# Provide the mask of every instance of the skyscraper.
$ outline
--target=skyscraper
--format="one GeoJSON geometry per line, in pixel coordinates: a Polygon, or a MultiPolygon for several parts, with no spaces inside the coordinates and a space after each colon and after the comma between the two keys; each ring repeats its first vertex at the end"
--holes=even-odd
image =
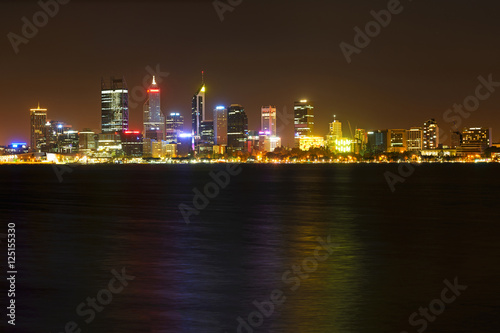
{"type": "Polygon", "coordinates": [[[461,155],[478,154],[484,154],[486,149],[492,146],[492,128],[485,128],[477,127],[475,128],[465,128],[462,132],[462,141],[460,145],[458,150],[461,155]]]}
{"type": "Polygon", "coordinates": [[[407,151],[407,134],[405,129],[390,129],[388,130],[387,145],[388,143],[387,151],[389,152],[393,152],[402,153],[406,151],[407,151]]]}
{"type": "Polygon", "coordinates": [[[204,81],[204,72],[202,72],[202,82],[201,86],[197,91],[193,97],[192,102],[192,134],[195,141],[201,137],[201,123],[206,120],[205,116],[205,106],[206,102],[205,99],[205,95],[206,89],[204,81]]]}
{"type": "MultiPolygon", "coordinates": [[[[336,150],[336,143],[343,138],[342,133],[342,123],[336,119],[336,115],[335,118],[333,122],[329,124],[329,133],[326,137],[326,145],[329,150],[334,151],[336,150]]],[[[300,136],[298,139],[296,136],[296,145],[298,148],[298,142],[300,142],[300,136]]]]}
{"type": "Polygon", "coordinates": [[[227,109],[223,106],[218,106],[214,111],[214,141],[215,145],[223,146],[227,146],[228,138],[228,113],[227,109]]]}
{"type": "Polygon", "coordinates": [[[214,121],[212,120],[206,120],[201,122],[200,127],[200,136],[199,145],[204,147],[203,148],[202,150],[209,151],[213,148],[214,142],[214,121]]]}
{"type": "Polygon", "coordinates": [[[277,135],[276,130],[276,116],[277,110],[275,106],[263,106],[261,109],[261,131],[270,136],[275,136],[277,135]]]}
{"type": "Polygon", "coordinates": [[[247,141],[248,133],[248,118],[243,107],[238,104],[232,104],[228,109],[228,127],[227,131],[228,139],[228,146],[236,150],[244,150],[247,141]]]}
{"type": "Polygon", "coordinates": [[[180,113],[172,112],[167,116],[166,123],[166,141],[170,143],[175,142],[173,143],[178,143],[178,139],[180,134],[183,132],[184,126],[184,120],[183,116],[180,115],[180,113]]]}
{"type": "Polygon", "coordinates": [[[145,138],[157,141],[161,141],[165,140],[165,118],[161,110],[160,90],[157,84],[154,75],[152,84],[147,91],[148,95],[148,99],[144,105],[143,112],[144,110],[143,116],[144,136],[145,138]]]}
{"type": "Polygon", "coordinates": [[[118,79],[111,77],[109,82],[105,82],[103,77],[101,81],[101,129],[102,133],[106,134],[118,132],[119,133],[128,130],[129,120],[128,95],[128,89],[124,78],[118,79]]]}
{"type": "Polygon", "coordinates": [[[306,100],[302,100],[294,103],[294,115],[295,137],[309,136],[313,136],[314,128],[314,108],[312,104],[306,100]]]}
{"type": "Polygon", "coordinates": [[[424,123],[423,132],[423,148],[424,150],[433,149],[437,149],[439,145],[439,128],[435,120],[436,119],[430,119],[424,123]]]}
{"type": "Polygon", "coordinates": [[[30,147],[32,151],[40,152],[44,146],[46,138],[45,137],[45,127],[47,120],[47,109],[41,109],[39,104],[38,107],[34,109],[30,109],[30,147]]]}
{"type": "Polygon", "coordinates": [[[423,133],[422,128],[418,127],[412,127],[407,132],[407,147],[408,151],[417,151],[422,150],[423,140],[423,133]]]}

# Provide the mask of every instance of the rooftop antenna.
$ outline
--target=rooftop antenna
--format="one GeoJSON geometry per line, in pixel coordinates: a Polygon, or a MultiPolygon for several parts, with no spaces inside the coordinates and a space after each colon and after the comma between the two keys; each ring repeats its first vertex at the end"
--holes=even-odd
{"type": "Polygon", "coordinates": [[[156,85],[156,81],[155,76],[153,76],[153,80],[152,85],[156,85]]]}
{"type": "Polygon", "coordinates": [[[202,83],[204,86],[204,71],[202,71],[202,83]]]}

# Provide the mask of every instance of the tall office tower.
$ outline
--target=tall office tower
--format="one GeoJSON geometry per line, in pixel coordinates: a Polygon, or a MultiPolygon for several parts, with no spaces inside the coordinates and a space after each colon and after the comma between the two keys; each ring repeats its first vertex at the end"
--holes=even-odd
{"type": "Polygon", "coordinates": [[[228,146],[236,150],[245,150],[248,134],[248,118],[243,107],[238,104],[232,104],[228,109],[228,127],[227,132],[228,138],[228,146]]]}
{"type": "Polygon", "coordinates": [[[215,145],[223,146],[227,146],[228,140],[228,110],[223,106],[218,106],[214,111],[214,141],[215,145]]]}
{"type": "Polygon", "coordinates": [[[355,130],[354,147],[354,152],[358,154],[363,152],[366,150],[367,138],[367,134],[365,129],[357,129],[355,130]]]}
{"type": "Polygon", "coordinates": [[[465,128],[462,132],[462,142],[458,150],[463,154],[483,154],[487,148],[492,147],[492,128],[465,128]]]}
{"type": "Polygon", "coordinates": [[[387,145],[388,143],[387,151],[389,152],[393,152],[402,153],[406,151],[407,151],[407,137],[406,130],[404,129],[389,129],[388,132],[387,145]]]}
{"type": "Polygon", "coordinates": [[[294,119],[295,133],[295,137],[313,136],[314,128],[314,108],[312,104],[306,100],[302,100],[294,103],[294,119]]]}
{"type": "Polygon", "coordinates": [[[206,116],[205,111],[206,102],[205,98],[206,88],[204,81],[204,72],[202,72],[202,82],[201,86],[198,90],[193,97],[192,102],[192,135],[195,141],[201,137],[201,132],[200,128],[203,121],[208,120],[204,117],[206,116]]]}
{"type": "Polygon", "coordinates": [[[184,120],[183,116],[180,115],[180,113],[172,112],[167,116],[166,125],[166,141],[170,143],[175,142],[173,143],[178,143],[178,139],[184,128],[184,120]]]}
{"type": "MultiPolygon", "coordinates": [[[[336,119],[336,115],[335,118],[333,122],[329,124],[329,133],[326,137],[326,146],[332,151],[336,150],[335,146],[337,141],[342,139],[343,138],[342,133],[342,123],[336,119]]],[[[297,143],[297,139],[296,141],[296,145],[298,148],[297,143]]]]}
{"type": "Polygon", "coordinates": [[[407,147],[408,151],[415,151],[422,150],[423,146],[423,133],[422,128],[418,127],[411,127],[407,132],[407,147]]]}
{"type": "Polygon", "coordinates": [[[204,146],[205,146],[206,150],[210,150],[214,144],[214,121],[212,120],[205,120],[207,121],[202,121],[200,125],[200,141],[199,143],[204,146]]]}
{"type": "Polygon", "coordinates": [[[38,107],[34,109],[30,109],[30,149],[33,151],[39,152],[45,147],[46,139],[45,128],[47,120],[47,109],[41,109],[39,104],[38,107]]]}
{"type": "Polygon", "coordinates": [[[367,150],[368,150],[373,153],[377,153],[384,152],[387,150],[387,144],[388,130],[374,130],[376,131],[372,131],[368,132],[368,137],[367,150]]]}
{"type": "Polygon", "coordinates": [[[439,145],[439,128],[435,120],[436,119],[430,119],[424,123],[423,130],[423,148],[424,150],[433,149],[437,149],[439,145]]]}
{"type": "Polygon", "coordinates": [[[451,143],[450,148],[454,149],[460,146],[462,142],[462,133],[461,133],[458,131],[453,131],[452,129],[451,134],[451,143]]]}
{"type": "Polygon", "coordinates": [[[277,110],[275,106],[263,106],[261,109],[261,131],[270,136],[275,136],[277,135],[276,130],[276,118],[277,110]]]}
{"type": "Polygon", "coordinates": [[[335,118],[333,122],[329,124],[329,135],[333,136],[336,139],[340,139],[343,137],[342,128],[342,123],[336,119],[336,116],[334,116],[335,118]]]}
{"type": "Polygon", "coordinates": [[[144,105],[143,112],[144,110],[143,116],[144,136],[145,138],[157,141],[161,141],[165,140],[165,118],[161,110],[160,90],[157,84],[154,75],[152,84],[147,91],[148,95],[148,99],[144,105]]]}
{"type": "Polygon", "coordinates": [[[45,147],[44,151],[51,153],[58,153],[58,148],[60,138],[64,133],[72,130],[72,126],[68,125],[61,121],[47,121],[45,128],[45,134],[46,138],[45,143],[45,147]]]}
{"type": "Polygon", "coordinates": [[[83,131],[79,132],[79,152],[86,154],[88,154],[97,150],[97,145],[96,134],[91,129],[87,128],[86,127],[83,131]]]}
{"type": "Polygon", "coordinates": [[[119,133],[128,130],[129,122],[128,93],[128,89],[124,78],[116,79],[112,76],[109,82],[105,82],[103,77],[101,80],[101,132],[104,134],[109,134],[117,132],[119,133]]]}

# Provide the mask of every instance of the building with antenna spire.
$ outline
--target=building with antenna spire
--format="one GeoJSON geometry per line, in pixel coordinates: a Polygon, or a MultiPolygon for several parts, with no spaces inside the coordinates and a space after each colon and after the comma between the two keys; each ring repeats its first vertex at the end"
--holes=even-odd
{"type": "Polygon", "coordinates": [[[152,140],[159,142],[165,140],[165,117],[161,110],[161,92],[156,82],[155,76],[153,76],[152,84],[147,91],[148,95],[148,99],[144,105],[143,112],[143,128],[144,138],[152,140]]]}

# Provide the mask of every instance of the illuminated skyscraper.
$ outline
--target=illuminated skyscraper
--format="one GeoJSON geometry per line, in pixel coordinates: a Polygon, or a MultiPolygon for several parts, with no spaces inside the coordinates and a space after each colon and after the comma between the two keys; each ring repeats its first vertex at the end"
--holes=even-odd
{"type": "Polygon", "coordinates": [[[295,137],[310,136],[314,136],[314,108],[312,104],[306,100],[302,100],[294,103],[294,119],[295,133],[295,137]]]}
{"type": "Polygon", "coordinates": [[[437,149],[439,145],[439,128],[435,120],[436,119],[430,119],[424,123],[423,132],[423,148],[424,150],[433,149],[437,149]]]}
{"type": "Polygon", "coordinates": [[[194,139],[201,137],[201,123],[206,120],[205,116],[205,103],[206,105],[205,97],[206,87],[204,81],[204,72],[202,72],[202,82],[201,86],[198,90],[193,97],[192,102],[192,134],[194,139]]]}
{"type": "Polygon", "coordinates": [[[275,106],[263,106],[261,109],[261,131],[270,136],[275,136],[277,135],[276,130],[276,118],[277,110],[275,106]]]}
{"type": "Polygon", "coordinates": [[[200,146],[204,146],[202,150],[209,151],[213,148],[214,142],[214,121],[212,120],[206,120],[201,122],[200,127],[200,140],[199,142],[200,146]]]}
{"type": "Polygon", "coordinates": [[[376,131],[371,131],[367,133],[368,141],[367,146],[367,150],[373,153],[377,153],[384,152],[387,150],[387,144],[388,130],[374,130],[376,131]]]}
{"type": "Polygon", "coordinates": [[[223,146],[227,146],[228,134],[228,113],[227,109],[223,106],[218,106],[214,111],[214,141],[215,145],[223,146]]]}
{"type": "Polygon", "coordinates": [[[412,127],[407,132],[407,147],[408,151],[415,151],[422,150],[423,142],[423,133],[422,128],[418,127],[412,127]]]}
{"type": "Polygon", "coordinates": [[[183,116],[180,115],[180,113],[172,112],[167,116],[166,125],[166,141],[170,143],[172,142],[177,143],[180,135],[183,131],[184,127],[184,120],[183,116]]]}
{"type": "Polygon", "coordinates": [[[247,141],[248,133],[248,118],[243,107],[238,104],[232,104],[228,109],[228,146],[236,150],[244,150],[247,141]]]}
{"type": "Polygon", "coordinates": [[[407,151],[407,134],[405,129],[389,129],[388,132],[387,145],[388,143],[387,151],[389,152],[393,152],[402,153],[406,151],[407,151]]]}
{"type": "Polygon", "coordinates": [[[343,138],[342,133],[342,123],[336,119],[336,115],[335,118],[333,122],[329,124],[329,134],[325,137],[327,138],[326,143],[327,148],[332,151],[336,151],[336,142],[337,142],[343,138]]]}
{"type": "Polygon", "coordinates": [[[465,128],[462,132],[462,141],[460,145],[458,150],[461,155],[478,154],[484,154],[486,149],[492,146],[492,128],[478,128],[465,128]]]}
{"type": "Polygon", "coordinates": [[[144,136],[145,138],[157,141],[161,141],[165,140],[165,118],[161,110],[160,90],[157,84],[154,75],[152,84],[147,91],[148,95],[148,99],[144,105],[143,112],[144,110],[143,116],[144,136]]]}
{"type": "Polygon", "coordinates": [[[101,81],[101,129],[102,133],[106,134],[118,132],[119,133],[128,130],[129,122],[128,93],[128,89],[124,78],[118,79],[111,77],[109,83],[105,82],[102,77],[101,81]]]}
{"type": "Polygon", "coordinates": [[[39,105],[34,109],[30,109],[30,147],[32,151],[40,152],[44,148],[46,139],[45,130],[47,119],[47,109],[41,109],[39,105]]]}

